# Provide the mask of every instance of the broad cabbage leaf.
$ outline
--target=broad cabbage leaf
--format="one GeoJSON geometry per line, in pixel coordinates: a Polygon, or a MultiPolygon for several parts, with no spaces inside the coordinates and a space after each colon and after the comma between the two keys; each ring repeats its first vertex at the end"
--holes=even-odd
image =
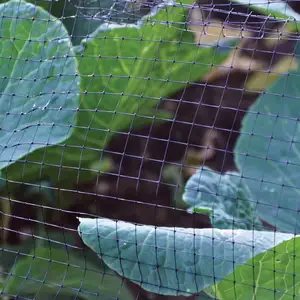
{"type": "Polygon", "coordinates": [[[84,243],[88,246],[112,269],[122,276],[127,278],[151,292],[167,295],[182,295],[189,296],[199,292],[205,288],[217,283],[233,272],[236,267],[245,263],[251,258],[285,241],[294,238],[292,234],[277,233],[262,231],[205,229],[196,229],[157,227],[145,225],[136,225],[131,223],[106,219],[99,219],[79,218],[80,223],[78,231],[84,243]]]}

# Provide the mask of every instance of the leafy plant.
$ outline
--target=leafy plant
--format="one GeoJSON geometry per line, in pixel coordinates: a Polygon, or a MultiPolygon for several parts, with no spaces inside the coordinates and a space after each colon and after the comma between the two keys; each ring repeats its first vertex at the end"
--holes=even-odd
{"type": "MultiPolygon", "coordinates": [[[[47,175],[53,182],[66,179],[70,181],[97,174],[99,170],[90,170],[90,166],[101,165],[102,151],[112,134],[122,129],[143,124],[155,120],[163,121],[167,117],[154,110],[158,100],[182,88],[187,82],[186,74],[190,75],[188,81],[198,80],[211,66],[224,58],[221,54],[215,56],[215,48],[195,48],[192,34],[185,31],[186,10],[182,7],[167,7],[143,19],[141,24],[97,30],[90,38],[81,44],[82,52],[77,50],[77,65],[67,32],[60,22],[41,9],[27,3],[14,0],[0,6],[0,14],[11,18],[2,18],[1,29],[2,42],[1,94],[3,129],[0,139],[2,147],[0,161],[5,178],[26,182],[47,175]],[[79,77],[81,77],[81,104],[77,111],[79,77]],[[77,119],[72,133],[75,115],[77,119]]],[[[255,295],[263,300],[270,295],[266,290],[278,286],[281,290],[278,297],[289,297],[299,282],[287,273],[294,271],[298,263],[290,253],[297,253],[298,241],[292,233],[278,233],[275,240],[272,232],[235,229],[242,226],[249,229],[260,217],[284,231],[299,231],[297,220],[298,205],[297,180],[298,148],[294,134],[298,129],[298,104],[288,99],[298,95],[297,73],[284,80],[282,79],[270,88],[275,96],[263,95],[245,119],[242,135],[236,148],[238,165],[243,173],[216,174],[207,169],[197,173],[188,184],[184,198],[194,212],[208,212],[215,226],[232,229],[206,229],[156,228],[103,219],[80,219],[79,233],[86,244],[103,259],[110,268],[152,292],[171,295],[191,295],[209,287],[221,299],[231,299],[236,296],[250,297],[252,287],[243,289],[244,279],[257,285],[255,295]],[[274,260],[278,265],[278,272],[275,278],[269,268],[274,267],[274,260]],[[275,203],[277,209],[269,216],[265,215],[275,203]],[[197,184],[204,171],[206,180],[197,184]],[[249,264],[256,269],[251,278],[249,264]],[[261,272],[273,280],[264,280],[261,272]],[[282,108],[282,98],[288,103],[282,108]],[[275,201],[270,200],[276,191],[275,201]],[[258,185],[257,178],[263,178],[258,185]],[[236,277],[238,286],[235,290],[236,277]],[[290,210],[289,216],[284,212],[290,210]],[[286,119],[282,121],[282,113],[286,119]]],[[[59,293],[65,296],[75,296],[91,300],[100,294],[103,271],[61,249],[41,247],[33,250],[32,255],[18,262],[0,286],[1,292],[21,296],[59,293]]]]}
{"type": "Polygon", "coordinates": [[[27,181],[36,180],[36,177],[48,177],[53,183],[60,182],[60,184],[75,182],[83,178],[87,180],[99,173],[99,170],[90,168],[101,162],[102,151],[112,135],[119,130],[133,126],[139,126],[148,122],[165,120],[167,116],[159,114],[155,109],[160,97],[167,97],[171,93],[183,88],[187,81],[195,81],[210,70],[212,64],[218,64],[226,56],[213,48],[197,48],[193,42],[193,34],[187,31],[185,22],[187,15],[187,9],[183,7],[175,7],[171,6],[163,8],[157,13],[153,13],[143,19],[142,23],[129,25],[109,27],[104,32],[102,27],[80,45],[81,52],[77,52],[78,67],[81,78],[81,103],[77,113],[77,122],[72,136],[65,142],[55,147],[50,147],[43,151],[36,151],[19,162],[10,166],[4,171],[5,178],[18,181],[27,181]],[[39,168],[43,162],[43,169],[39,168]]]}
{"type": "MultiPolygon", "coordinates": [[[[3,138],[3,143],[15,139],[15,146],[11,141],[11,148],[2,150],[2,155],[13,155],[2,164],[4,178],[26,182],[47,176],[53,183],[65,178],[71,181],[70,172],[77,180],[79,167],[85,168],[99,164],[102,150],[110,137],[109,130],[115,131],[132,126],[139,126],[156,118],[163,121],[166,115],[151,109],[157,104],[160,97],[165,96],[183,87],[188,79],[192,81],[197,80],[209,70],[212,64],[220,62],[225,53],[216,55],[217,50],[211,48],[201,49],[194,46],[192,34],[186,31],[184,22],[176,27],[174,22],[185,21],[187,11],[183,8],[168,7],[144,19],[143,24],[129,27],[121,26],[104,32],[99,29],[91,38],[82,44],[83,52],[77,52],[77,61],[67,32],[63,24],[40,8],[22,1],[11,1],[0,6],[0,14],[9,18],[4,18],[1,25],[2,35],[11,39],[2,39],[2,74],[4,79],[2,85],[2,116],[10,126],[3,138]],[[9,98],[16,97],[16,107],[12,107],[14,116],[4,114],[8,112],[9,98]],[[79,110],[77,104],[79,93],[79,78],[81,78],[82,101],[79,110]],[[15,62],[11,65],[8,55],[12,51],[15,62]],[[76,170],[64,171],[64,166],[75,166],[76,170]],[[20,147],[22,141],[27,142],[27,152],[20,147]],[[36,147],[28,142],[35,137],[36,147]],[[65,125],[59,132],[58,125],[65,125]],[[37,150],[45,145],[47,149],[37,150]],[[47,126],[40,124],[42,120],[47,126]],[[60,146],[52,147],[60,142],[60,146]],[[10,129],[12,137],[8,136],[10,129]],[[18,91],[17,96],[12,95],[18,91]]],[[[88,270],[91,266],[64,249],[57,249],[51,245],[41,244],[22,259],[17,258],[11,270],[0,285],[0,293],[23,297],[34,295],[35,299],[47,297],[54,294],[66,297],[74,295],[84,299],[93,299],[107,288],[115,293],[114,286],[121,286],[119,276],[116,285],[109,279],[103,286],[99,284],[104,276],[104,271],[96,268],[95,273],[88,270]]],[[[42,184],[48,186],[48,180],[42,184]]]]}
{"type": "Polygon", "coordinates": [[[242,132],[235,148],[235,158],[239,171],[220,174],[205,168],[198,171],[189,181],[185,189],[184,200],[190,206],[189,210],[195,212],[208,213],[214,225],[220,228],[208,229],[157,228],[149,226],[137,226],[133,224],[105,219],[80,219],[78,231],[85,244],[98,254],[108,266],[123,276],[142,286],[145,290],[168,295],[189,295],[197,293],[202,290],[219,299],[268,299],[272,297],[276,299],[291,299],[299,296],[298,288],[299,282],[297,271],[299,239],[294,234],[299,232],[298,216],[299,206],[298,188],[297,184],[300,164],[297,134],[299,125],[299,105],[296,99],[299,95],[299,70],[279,79],[267,90],[249,110],[243,122],[242,132]],[[262,219],[284,232],[261,231],[260,219],[262,219]]]}
{"type": "Polygon", "coordinates": [[[175,295],[179,294],[186,295],[193,294],[210,287],[219,299],[247,299],[255,294],[256,299],[267,299],[273,290],[278,290],[277,298],[287,299],[299,293],[295,289],[298,284],[297,273],[298,238],[293,241],[294,233],[297,228],[297,211],[294,207],[298,202],[295,191],[297,191],[297,167],[300,163],[298,157],[296,133],[298,128],[298,108],[295,98],[299,93],[296,81],[298,74],[291,74],[287,79],[281,78],[250,109],[244,120],[242,132],[236,147],[236,161],[243,173],[230,172],[224,175],[205,169],[199,170],[188,182],[183,199],[191,206],[190,210],[210,211],[210,216],[214,225],[220,228],[243,228],[252,229],[254,221],[259,217],[284,230],[292,229],[290,234],[269,232],[254,230],[210,229],[154,228],[150,226],[136,226],[132,224],[112,221],[105,219],[80,219],[79,233],[86,244],[102,258],[107,265],[120,274],[141,285],[144,289],[162,294],[175,295]],[[276,210],[269,209],[275,204],[276,210]],[[282,187],[277,181],[284,182],[282,187]],[[284,240],[289,242],[281,245],[284,240]]]}

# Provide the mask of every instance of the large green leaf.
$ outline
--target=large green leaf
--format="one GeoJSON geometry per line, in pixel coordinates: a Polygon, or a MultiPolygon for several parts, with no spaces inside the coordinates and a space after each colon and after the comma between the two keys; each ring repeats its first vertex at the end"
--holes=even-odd
{"type": "Polygon", "coordinates": [[[1,122],[0,141],[0,169],[5,167],[37,149],[61,143],[71,135],[79,99],[79,79],[77,75],[77,62],[72,51],[69,36],[62,23],[40,8],[26,2],[14,0],[0,5],[0,33],[1,37],[0,42],[0,75],[1,79],[0,88],[1,95],[0,100],[0,118],[1,122]]]}
{"type": "Polygon", "coordinates": [[[273,232],[239,230],[199,229],[172,228],[134,225],[130,223],[105,219],[92,219],[80,218],[80,223],[78,231],[85,244],[100,256],[107,265],[121,275],[140,285],[145,289],[152,292],[169,295],[184,295],[188,296],[199,292],[205,288],[220,281],[233,272],[236,267],[245,263],[251,258],[273,247],[286,240],[291,239],[295,236],[291,234],[277,233],[275,237],[273,232]]]}
{"type": "Polygon", "coordinates": [[[299,213],[300,205],[300,194],[299,189],[300,175],[300,125],[299,121],[300,115],[300,87],[299,82],[300,78],[298,73],[294,73],[287,76],[281,77],[266,93],[262,95],[256,103],[252,106],[244,119],[241,134],[235,148],[235,156],[236,162],[243,177],[243,182],[249,188],[251,200],[256,203],[255,208],[257,215],[262,219],[275,226],[282,231],[300,233],[299,213]]]}
{"type": "Polygon", "coordinates": [[[7,169],[5,176],[10,179],[26,181],[35,180],[41,176],[48,176],[52,181],[65,180],[69,183],[73,180],[87,179],[91,176],[97,174],[98,170],[91,169],[91,165],[96,165],[101,159],[101,151],[108,141],[112,133],[121,129],[140,125],[153,120],[154,116],[158,116],[157,112],[151,109],[161,97],[165,97],[185,86],[187,81],[194,81],[200,78],[210,70],[212,64],[218,64],[225,56],[219,53],[216,48],[198,48],[193,42],[194,35],[186,30],[185,20],[187,15],[187,8],[173,7],[164,8],[154,16],[144,18],[143,22],[139,25],[118,26],[107,31],[99,30],[82,44],[83,52],[78,55],[79,71],[82,78],[81,89],[83,93],[78,116],[77,126],[71,138],[63,145],[36,152],[26,158],[26,163],[14,165],[7,169]],[[43,162],[43,169],[39,167],[43,162]]]}
{"type": "Polygon", "coordinates": [[[253,209],[253,205],[250,201],[246,188],[239,173],[235,172],[228,172],[224,174],[214,171],[208,168],[200,168],[188,181],[185,187],[185,191],[183,195],[183,199],[189,206],[189,211],[196,212],[210,211],[210,217],[213,227],[221,229],[239,228],[240,229],[253,229],[255,225],[259,230],[262,226],[260,223],[255,217],[253,209]]]}
{"type": "Polygon", "coordinates": [[[246,299],[251,299],[262,300],[269,299],[280,300],[285,300],[300,299],[300,255],[300,237],[288,240],[267,251],[249,260],[245,265],[237,267],[234,273],[229,276],[216,286],[216,293],[219,300],[246,299]]]}

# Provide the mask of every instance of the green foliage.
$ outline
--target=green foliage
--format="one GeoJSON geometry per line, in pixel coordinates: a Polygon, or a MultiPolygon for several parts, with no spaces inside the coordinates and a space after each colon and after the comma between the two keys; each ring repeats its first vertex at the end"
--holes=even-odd
{"type": "Polygon", "coordinates": [[[198,170],[188,181],[185,187],[185,191],[183,195],[183,199],[188,206],[190,212],[197,212],[210,211],[210,217],[213,227],[221,229],[227,229],[231,228],[242,229],[253,229],[255,225],[259,230],[262,226],[259,221],[255,219],[255,215],[253,211],[253,206],[249,200],[249,195],[247,194],[247,190],[243,184],[240,174],[236,172],[228,172],[224,174],[219,173],[208,168],[203,168],[198,170]]]}
{"type": "Polygon", "coordinates": [[[299,272],[300,264],[300,259],[299,255],[300,251],[300,238],[299,237],[286,241],[267,251],[258,255],[252,259],[249,260],[245,265],[237,267],[234,273],[229,276],[216,286],[217,295],[219,300],[246,299],[266,300],[264,299],[287,300],[298,299],[300,296],[299,283],[300,285],[300,276],[299,272]]]}
{"type": "MultiPolygon", "coordinates": [[[[193,35],[186,30],[187,10],[182,7],[167,7],[155,15],[147,16],[140,25],[120,26],[103,31],[103,26],[77,48],[77,64],[68,33],[60,21],[33,5],[17,0],[0,6],[0,15],[14,18],[1,18],[1,35],[0,46],[2,53],[0,74],[4,79],[1,85],[1,114],[4,127],[0,136],[0,168],[8,167],[2,173],[6,178],[26,182],[47,177],[53,182],[86,180],[100,171],[109,168],[109,161],[102,161],[102,150],[115,132],[132,126],[136,127],[154,121],[163,121],[169,116],[155,110],[158,100],[183,88],[188,81],[195,81],[208,72],[212,64],[218,64],[226,56],[214,48],[197,48],[193,42],[193,35]],[[81,103],[77,112],[79,76],[81,80],[81,103]],[[27,155],[20,163],[11,164],[27,155]],[[39,150],[48,143],[51,147],[39,150]],[[16,15],[22,17],[15,22],[16,15]]],[[[103,219],[80,219],[79,233],[86,245],[99,255],[110,268],[149,291],[169,295],[190,295],[204,290],[220,299],[269,299],[291,299],[298,294],[299,279],[293,275],[298,267],[297,254],[299,241],[293,234],[277,233],[275,240],[272,232],[241,230],[236,228],[250,229],[260,225],[258,219],[262,218],[283,231],[300,232],[297,217],[299,203],[297,185],[299,178],[299,142],[295,136],[298,131],[299,108],[294,98],[299,95],[298,73],[282,78],[264,95],[258,100],[244,120],[242,134],[236,147],[236,160],[242,174],[231,172],[224,175],[205,169],[198,171],[187,184],[184,197],[192,212],[208,213],[214,226],[221,229],[208,229],[156,228],[103,219]]],[[[8,276],[0,284],[0,291],[22,297],[34,295],[37,300],[50,296],[77,297],[84,299],[96,299],[102,294],[112,293],[112,297],[119,296],[117,291],[122,281],[111,272],[109,276],[106,269],[63,248],[43,245],[16,261],[8,276]]],[[[121,299],[131,296],[121,291],[121,299]]]]}
{"type": "Polygon", "coordinates": [[[3,270],[8,275],[3,278],[0,287],[0,293],[7,294],[16,295],[20,298],[34,296],[34,299],[53,299],[53,297],[60,299],[74,299],[74,297],[81,299],[98,299],[102,296],[109,297],[117,297],[121,300],[131,300],[132,297],[129,291],[123,283],[121,278],[114,272],[106,267],[100,260],[98,260],[96,255],[86,249],[84,253],[80,250],[70,244],[66,250],[66,242],[74,242],[69,234],[64,233],[60,235],[47,234],[44,238],[48,240],[52,237],[52,242],[43,244],[30,252],[27,251],[32,247],[32,243],[25,243],[26,247],[21,250],[19,246],[15,249],[6,245],[0,252],[0,258],[3,270]],[[9,263],[10,267],[5,266],[9,263]]]}
{"type": "Polygon", "coordinates": [[[142,286],[145,290],[166,295],[183,295],[190,296],[220,281],[232,273],[235,267],[244,264],[251,258],[258,254],[262,253],[282,242],[293,238],[294,234],[277,233],[274,241],[274,233],[263,231],[237,230],[165,228],[164,227],[140,226],[125,222],[103,219],[95,219],[79,218],[80,223],[78,231],[85,244],[101,257],[105,263],[119,274],[142,286]]]}
{"type": "Polygon", "coordinates": [[[80,219],[79,233],[86,244],[94,251],[99,254],[106,264],[120,274],[139,284],[146,290],[166,295],[190,295],[205,289],[210,295],[214,295],[220,299],[259,299],[268,299],[276,294],[275,299],[292,299],[298,284],[296,269],[297,240],[292,240],[294,231],[299,232],[297,218],[299,202],[297,188],[300,161],[297,136],[299,115],[298,102],[294,100],[299,94],[298,73],[293,73],[286,77],[282,77],[261,96],[244,119],[242,132],[236,147],[236,161],[241,174],[232,172],[222,175],[207,169],[200,170],[189,180],[183,198],[193,212],[197,211],[209,213],[214,226],[225,229],[189,229],[153,228],[149,226],[136,226],[132,224],[102,219],[80,219]],[[291,234],[277,233],[275,238],[272,232],[235,229],[240,228],[253,229],[253,225],[260,229],[259,218],[291,234]]]}
{"type": "Polygon", "coordinates": [[[168,7],[160,11],[157,15],[145,18],[141,26],[118,26],[107,31],[100,30],[82,44],[83,52],[77,55],[81,79],[81,102],[77,117],[76,127],[71,137],[62,145],[48,148],[42,151],[38,151],[26,157],[26,163],[19,163],[10,166],[4,174],[6,178],[15,180],[26,181],[35,180],[39,177],[49,177],[53,183],[60,181],[61,185],[65,179],[67,183],[90,178],[98,174],[100,170],[90,168],[101,161],[103,149],[115,131],[132,126],[139,126],[163,116],[151,108],[157,104],[160,97],[166,97],[172,93],[184,87],[187,81],[195,81],[210,70],[211,64],[217,64],[224,58],[224,54],[218,54],[214,48],[198,48],[193,42],[193,34],[187,31],[184,22],[188,11],[181,7],[168,7]],[[171,22],[182,22],[175,25],[171,22]]]}
{"type": "Polygon", "coordinates": [[[0,46],[1,55],[0,62],[0,74],[1,78],[0,90],[1,94],[0,101],[0,118],[1,122],[0,143],[0,169],[4,168],[37,149],[57,144],[65,140],[71,135],[79,99],[79,79],[76,75],[77,69],[77,61],[73,56],[69,37],[65,28],[60,22],[43,10],[26,2],[14,0],[4,4],[0,4],[0,15],[5,17],[1,18],[0,35],[1,33],[0,46]]]}

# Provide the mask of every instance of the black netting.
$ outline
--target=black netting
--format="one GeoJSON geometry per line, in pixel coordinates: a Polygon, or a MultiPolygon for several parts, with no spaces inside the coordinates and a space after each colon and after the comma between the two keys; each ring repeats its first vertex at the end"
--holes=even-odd
{"type": "Polygon", "coordinates": [[[300,299],[299,283],[300,253],[299,191],[300,187],[300,101],[299,37],[300,1],[188,1],[75,0],[37,1],[11,0],[0,4],[0,252],[0,299],[118,299],[122,300],[249,299],[300,299]]]}

